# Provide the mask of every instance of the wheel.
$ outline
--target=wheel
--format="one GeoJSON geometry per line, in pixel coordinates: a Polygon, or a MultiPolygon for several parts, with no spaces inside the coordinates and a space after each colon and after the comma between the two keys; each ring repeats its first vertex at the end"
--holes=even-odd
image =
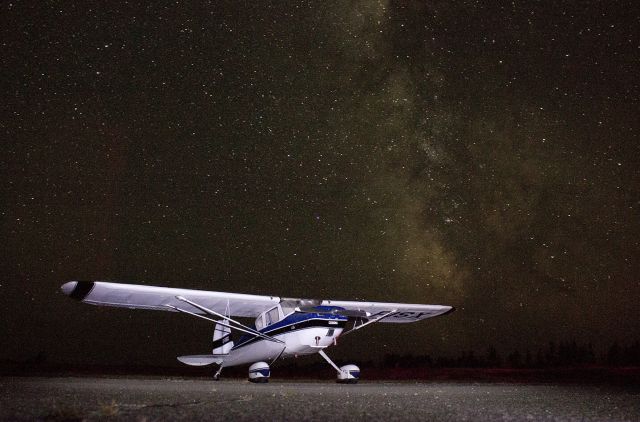
{"type": "Polygon", "coordinates": [[[256,362],[249,367],[248,376],[248,381],[255,383],[267,383],[269,379],[270,375],[270,370],[268,364],[264,362],[256,362]]]}
{"type": "Polygon", "coordinates": [[[351,364],[349,365],[345,365],[340,368],[340,372],[338,374],[336,382],[340,383],[349,384],[357,384],[360,377],[360,369],[355,365],[351,364]]]}

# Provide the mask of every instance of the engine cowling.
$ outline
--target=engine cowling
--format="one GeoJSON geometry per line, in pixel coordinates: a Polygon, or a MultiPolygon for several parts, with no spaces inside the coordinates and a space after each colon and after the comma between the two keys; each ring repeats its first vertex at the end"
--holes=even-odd
{"type": "Polygon", "coordinates": [[[267,383],[269,379],[270,375],[270,369],[268,364],[264,362],[256,362],[249,367],[248,376],[249,376],[248,381],[256,383],[267,383]]]}
{"type": "Polygon", "coordinates": [[[339,383],[353,384],[357,383],[360,377],[360,370],[358,366],[351,364],[340,367],[340,372],[338,372],[337,381],[339,383]]]}

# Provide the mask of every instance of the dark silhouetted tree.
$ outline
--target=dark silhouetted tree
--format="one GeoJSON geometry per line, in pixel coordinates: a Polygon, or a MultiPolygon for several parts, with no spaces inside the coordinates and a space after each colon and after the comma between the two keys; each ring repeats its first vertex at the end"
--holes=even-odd
{"type": "Polygon", "coordinates": [[[606,357],[607,364],[614,366],[618,366],[620,364],[621,360],[621,354],[620,347],[617,341],[615,341],[610,347],[607,353],[607,359],[606,357]]]}
{"type": "Polygon", "coordinates": [[[522,367],[522,357],[521,353],[517,350],[515,350],[509,354],[507,358],[507,360],[509,367],[514,368],[518,368],[522,367]]]}
{"type": "Polygon", "coordinates": [[[484,366],[491,367],[495,367],[493,368],[500,367],[502,364],[502,360],[498,352],[494,346],[490,346],[487,350],[484,360],[484,366]]]}

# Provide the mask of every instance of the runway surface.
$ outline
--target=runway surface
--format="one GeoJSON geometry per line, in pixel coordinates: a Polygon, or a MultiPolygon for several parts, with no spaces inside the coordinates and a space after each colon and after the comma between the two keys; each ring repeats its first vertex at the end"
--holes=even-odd
{"type": "Polygon", "coordinates": [[[636,387],[510,384],[462,383],[365,382],[355,385],[341,385],[330,382],[296,382],[273,380],[268,384],[258,385],[234,378],[220,381],[166,378],[64,378],[0,377],[0,419],[5,420],[119,420],[145,421],[166,420],[342,420],[517,421],[521,420],[596,421],[640,421],[640,390],[636,387]]]}

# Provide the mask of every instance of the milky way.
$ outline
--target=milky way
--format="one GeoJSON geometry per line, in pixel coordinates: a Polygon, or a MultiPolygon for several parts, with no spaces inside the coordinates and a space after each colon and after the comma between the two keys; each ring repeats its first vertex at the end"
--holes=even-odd
{"type": "Polygon", "coordinates": [[[3,345],[2,358],[16,359],[45,351],[52,361],[172,361],[174,353],[206,352],[210,329],[172,315],[85,307],[66,301],[56,289],[68,279],[102,279],[215,290],[290,296],[448,304],[459,310],[445,318],[401,328],[373,327],[369,341],[345,340],[341,353],[378,358],[388,352],[456,353],[463,349],[484,350],[492,344],[504,350],[533,348],[569,338],[606,347],[601,338],[637,339],[640,260],[640,144],[638,140],[638,14],[631,2],[509,4],[501,7],[462,2],[360,2],[346,4],[266,3],[243,5],[236,3],[134,5],[7,3],[2,5],[4,100],[2,107],[4,204],[2,215],[3,256],[0,303],[8,316],[9,343],[3,345]]]}

